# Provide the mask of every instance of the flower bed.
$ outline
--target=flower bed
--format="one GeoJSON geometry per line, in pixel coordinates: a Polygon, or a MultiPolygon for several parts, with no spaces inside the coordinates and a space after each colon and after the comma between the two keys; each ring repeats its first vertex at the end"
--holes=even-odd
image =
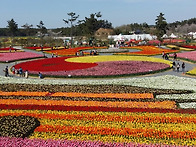
{"type": "Polygon", "coordinates": [[[24,52],[13,52],[15,53],[11,52],[13,53],[0,53],[0,62],[11,62],[21,60],[29,59],[40,58],[44,57],[45,56],[36,53],[24,52]]]}
{"type": "Polygon", "coordinates": [[[131,49],[138,49],[142,51],[135,52],[121,53],[117,53],[115,54],[122,55],[156,55],[164,53],[162,52],[169,53],[179,52],[175,50],[164,49],[153,46],[135,46],[131,47],[124,47],[122,48],[131,49]]]}
{"type": "Polygon", "coordinates": [[[186,74],[193,75],[195,75],[196,77],[196,68],[194,68],[194,69],[187,72],[186,74]]]}
{"type": "Polygon", "coordinates": [[[16,70],[17,69],[21,68],[25,70],[28,70],[30,74],[38,74],[38,72],[42,72],[43,75],[48,76],[58,76],[71,77],[69,76],[76,77],[97,77],[114,76],[129,75],[133,75],[151,73],[167,69],[169,69],[171,63],[168,61],[156,58],[144,57],[138,56],[140,57],[134,56],[136,57],[118,56],[91,56],[89,57],[82,57],[72,58],[68,57],[52,58],[33,61],[22,63],[15,65],[16,70]]]}
{"type": "MultiPolygon", "coordinates": [[[[186,60],[196,63],[196,51],[192,51],[190,52],[178,53],[177,55],[177,59],[178,58],[186,60]]],[[[173,55],[172,54],[172,56],[173,56],[173,55]]]]}
{"type": "MultiPolygon", "coordinates": [[[[4,144],[28,146],[48,146],[46,145],[61,146],[85,146],[83,145],[92,146],[134,146],[134,144],[144,146],[194,146],[196,143],[196,109],[185,109],[177,108],[176,102],[163,99],[158,101],[156,97],[144,100],[141,98],[126,101],[126,96],[132,97],[133,91],[139,94],[145,91],[155,93],[181,94],[184,92],[178,90],[192,90],[193,94],[196,92],[195,79],[172,76],[114,79],[87,79],[75,80],[71,79],[61,80],[22,79],[18,79],[0,76],[0,84],[4,84],[0,87],[2,92],[0,107],[0,117],[8,116],[28,116],[37,118],[40,123],[31,136],[22,140],[19,138],[12,138],[0,137],[0,145],[4,146],[4,144]],[[99,101],[87,99],[83,101],[79,98],[88,96],[91,97],[121,97],[125,96],[122,100],[116,99],[112,101],[108,101],[104,99],[99,101]],[[64,97],[75,97],[71,100],[65,100],[64,97]],[[138,86],[130,89],[129,85],[138,86]],[[45,100],[46,97],[54,97],[51,99],[45,100]],[[43,97],[39,99],[33,98],[37,96],[43,97]],[[62,99],[54,100],[58,97],[62,97],[62,99]],[[8,83],[17,83],[12,85],[8,83]],[[140,87],[149,87],[147,88],[138,88],[140,87]],[[5,97],[7,93],[9,97],[5,97]],[[12,95],[16,96],[11,98],[12,95]],[[143,101],[137,101],[141,99],[143,101]]],[[[190,105],[195,106],[194,99],[190,100],[190,105]]]]}

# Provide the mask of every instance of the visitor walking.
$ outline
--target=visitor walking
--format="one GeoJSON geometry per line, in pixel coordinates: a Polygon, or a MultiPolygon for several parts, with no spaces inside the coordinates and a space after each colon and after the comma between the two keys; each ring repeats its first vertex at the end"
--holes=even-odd
{"type": "Polygon", "coordinates": [[[177,72],[179,72],[180,66],[180,64],[178,62],[176,68],[177,68],[177,72]]]}
{"type": "Polygon", "coordinates": [[[173,57],[175,61],[177,58],[177,53],[174,53],[173,57]]]}
{"type": "Polygon", "coordinates": [[[176,67],[176,64],[174,60],[172,64],[173,71],[175,71],[176,67]]]}
{"type": "Polygon", "coordinates": [[[184,75],[185,69],[185,63],[183,61],[182,66],[182,71],[184,75]]]}
{"type": "Polygon", "coordinates": [[[27,79],[29,75],[29,73],[27,69],[25,72],[25,78],[27,79]]]}
{"type": "Polygon", "coordinates": [[[165,57],[165,52],[163,50],[162,55],[163,60],[165,57]]]}
{"type": "Polygon", "coordinates": [[[8,67],[7,65],[3,71],[5,72],[5,77],[8,77],[9,75],[8,71],[8,67]]]}
{"type": "Polygon", "coordinates": [[[43,79],[43,76],[39,71],[38,75],[40,79],[43,79]]]}
{"type": "Polygon", "coordinates": [[[23,75],[23,70],[20,66],[19,70],[19,74],[21,78],[23,75]]]}

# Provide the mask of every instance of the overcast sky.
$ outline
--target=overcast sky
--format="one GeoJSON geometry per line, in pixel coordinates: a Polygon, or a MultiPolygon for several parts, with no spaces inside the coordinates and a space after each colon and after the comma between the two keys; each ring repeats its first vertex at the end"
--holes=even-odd
{"type": "Polygon", "coordinates": [[[78,15],[80,15],[79,19],[81,20],[85,18],[85,17],[89,17],[91,13],[101,12],[102,16],[101,20],[102,19],[107,20],[112,23],[113,27],[115,27],[126,24],[135,23],[143,23],[145,22],[151,25],[155,24],[155,19],[161,12],[165,14],[165,18],[168,23],[178,21],[185,20],[196,17],[196,0],[0,0],[0,28],[3,28],[7,26],[7,21],[13,18],[17,23],[19,28],[26,23],[31,24],[35,27],[42,20],[47,28],[53,28],[64,27],[66,26],[62,19],[69,19],[67,13],[74,12],[78,15]]]}

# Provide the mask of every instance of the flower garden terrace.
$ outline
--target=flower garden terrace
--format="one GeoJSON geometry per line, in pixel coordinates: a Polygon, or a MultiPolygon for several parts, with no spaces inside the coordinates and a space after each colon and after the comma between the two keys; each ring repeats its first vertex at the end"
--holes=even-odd
{"type": "Polygon", "coordinates": [[[38,79],[19,79],[8,77],[8,78],[0,76],[0,87],[1,103],[0,118],[11,117],[17,119],[11,127],[9,123],[1,125],[1,128],[9,125],[12,129],[7,130],[2,133],[4,137],[0,137],[1,144],[5,145],[9,143],[12,145],[19,144],[22,146],[34,145],[45,146],[51,145],[68,146],[101,146],[132,146],[136,145],[145,146],[191,146],[195,145],[196,136],[195,135],[196,115],[195,106],[195,79],[185,78],[173,76],[145,77],[141,78],[109,79],[96,79],[77,80],[69,79],[65,80],[59,79],[54,80],[38,79]],[[23,121],[25,116],[28,121],[31,117],[31,123],[25,123],[24,126],[27,126],[31,133],[24,134],[23,137],[19,137],[18,133],[13,133],[14,129],[22,130],[21,126],[18,122],[23,121]],[[37,124],[35,127],[30,124],[37,124]],[[36,120],[40,123],[35,123],[36,120]]]}

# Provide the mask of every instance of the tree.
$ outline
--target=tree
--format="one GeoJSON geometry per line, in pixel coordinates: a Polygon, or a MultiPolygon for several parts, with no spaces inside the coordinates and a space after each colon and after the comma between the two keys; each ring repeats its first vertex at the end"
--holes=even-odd
{"type": "Polygon", "coordinates": [[[26,35],[29,36],[30,36],[30,31],[33,26],[32,24],[30,25],[27,23],[22,26],[20,27],[23,27],[26,31],[26,35]]]}
{"type": "Polygon", "coordinates": [[[18,25],[14,20],[14,19],[9,20],[11,21],[6,21],[8,22],[8,26],[7,26],[13,37],[14,35],[15,37],[17,30],[18,32],[18,25]]]}
{"type": "Polygon", "coordinates": [[[102,15],[101,16],[100,12],[92,14],[91,13],[89,18],[87,17],[85,17],[84,24],[83,23],[84,28],[83,26],[85,34],[88,35],[93,36],[95,32],[96,31],[100,28],[100,24],[98,22],[98,17],[99,19],[102,15]]]}
{"type": "Polygon", "coordinates": [[[40,21],[40,22],[37,26],[40,31],[40,37],[45,37],[43,36],[47,33],[47,29],[44,25],[43,21],[40,21]]]}
{"type": "Polygon", "coordinates": [[[164,18],[164,14],[162,13],[160,13],[159,16],[158,15],[155,21],[155,25],[157,32],[156,33],[158,40],[162,41],[162,37],[165,33],[166,35],[167,28],[168,30],[166,19],[164,18]]]}
{"type": "Polygon", "coordinates": [[[75,14],[77,13],[71,12],[66,14],[70,17],[70,18],[66,20],[67,19],[63,19],[63,20],[65,23],[66,24],[70,25],[71,29],[70,33],[71,41],[71,46],[72,48],[73,40],[73,27],[76,25],[74,23],[79,17],[80,16],[75,14]]]}

